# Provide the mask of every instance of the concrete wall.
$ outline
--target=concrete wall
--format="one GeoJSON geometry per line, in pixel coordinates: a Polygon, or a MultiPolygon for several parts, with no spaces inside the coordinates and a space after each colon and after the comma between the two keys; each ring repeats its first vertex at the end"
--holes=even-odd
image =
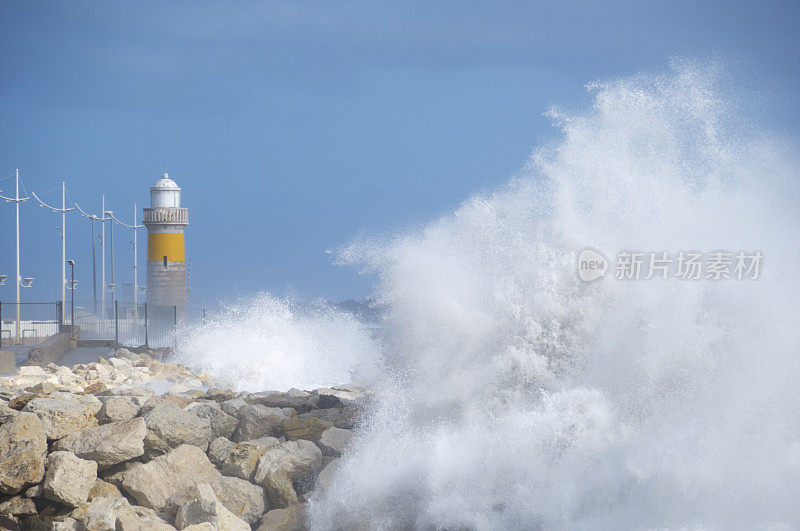
{"type": "Polygon", "coordinates": [[[25,365],[35,365],[44,366],[50,363],[55,363],[65,354],[70,351],[73,345],[73,335],[69,332],[61,332],[53,335],[41,343],[36,347],[30,348],[29,357],[25,365]]]}
{"type": "Polygon", "coordinates": [[[0,374],[11,374],[16,372],[15,355],[14,351],[8,350],[0,350],[0,374]]]}

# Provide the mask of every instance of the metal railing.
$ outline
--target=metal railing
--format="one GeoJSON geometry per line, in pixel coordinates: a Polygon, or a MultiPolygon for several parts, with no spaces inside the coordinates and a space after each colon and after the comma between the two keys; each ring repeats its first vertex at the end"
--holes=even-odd
{"type": "Polygon", "coordinates": [[[15,343],[28,346],[36,345],[44,339],[58,332],[60,327],[61,317],[61,302],[48,302],[44,303],[28,302],[23,302],[19,304],[20,316],[20,322],[19,331],[17,327],[17,303],[0,303],[0,348],[4,345],[8,346],[15,343]]]}
{"type": "Polygon", "coordinates": [[[158,207],[154,208],[143,208],[143,223],[165,223],[188,224],[188,208],[180,207],[158,207]]]}
{"type": "MultiPolygon", "coordinates": [[[[74,325],[80,328],[80,339],[108,341],[120,346],[138,347],[144,345],[154,348],[171,347],[175,345],[176,331],[179,326],[205,321],[207,310],[200,308],[181,308],[174,306],[160,306],[113,301],[106,303],[105,308],[99,303],[95,306],[94,301],[74,301],[74,307],[68,301],[63,321],[64,325],[74,325]]],[[[16,303],[0,303],[0,346],[17,344],[26,345],[36,345],[44,339],[61,331],[62,310],[60,302],[20,302],[20,316],[19,335],[17,329],[16,303]]]]}

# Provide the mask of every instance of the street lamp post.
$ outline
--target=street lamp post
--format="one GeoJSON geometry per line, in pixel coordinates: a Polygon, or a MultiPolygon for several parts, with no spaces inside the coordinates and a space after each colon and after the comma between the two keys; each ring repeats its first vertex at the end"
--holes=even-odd
{"type": "MultiPolygon", "coordinates": [[[[97,320],[98,332],[100,331],[101,321],[105,319],[105,255],[105,248],[104,227],[106,219],[104,215],[101,217],[85,212],[76,202],[74,207],[85,217],[91,220],[92,224],[92,233],[93,279],[93,289],[95,305],[95,314],[97,315],[97,309],[95,265],[94,240],[94,221],[100,221],[101,225],[101,256],[102,254],[101,265],[102,270],[101,277],[101,313],[102,317],[97,320]]],[[[105,212],[105,202],[104,195],[102,195],[102,212],[105,212]]]]}
{"type": "Polygon", "coordinates": [[[61,325],[64,325],[66,321],[65,313],[66,298],[65,294],[67,281],[66,280],[66,220],[65,216],[66,212],[73,210],[73,208],[66,208],[65,203],[65,184],[63,180],[61,183],[62,197],[62,204],[60,209],[49,205],[44,202],[33,192],[32,193],[35,199],[39,202],[41,207],[44,207],[61,214],[61,232],[62,248],[61,271],[61,325]]]}
{"type": "MultiPolygon", "coordinates": [[[[21,298],[20,289],[23,285],[20,270],[20,214],[19,212],[20,204],[28,200],[28,197],[22,198],[19,197],[19,170],[15,169],[15,177],[16,189],[14,198],[7,197],[0,195],[6,202],[14,202],[16,207],[16,300],[16,323],[15,338],[16,344],[21,344],[21,298]]],[[[29,287],[33,280],[32,277],[25,287],[29,287]]]]}
{"type": "MultiPolygon", "coordinates": [[[[114,243],[113,226],[113,221],[110,225],[110,255],[111,277],[111,282],[108,284],[108,288],[111,293],[112,299],[112,305],[116,299],[116,295],[115,290],[116,286],[115,279],[114,243]]],[[[113,211],[109,210],[104,212],[104,219],[111,221],[114,219],[114,215],[113,211]]]]}
{"type": "Polygon", "coordinates": [[[114,216],[113,212],[109,212],[111,219],[124,227],[129,228],[133,230],[133,247],[134,261],[133,259],[134,281],[133,295],[134,297],[134,317],[138,320],[138,296],[140,289],[138,282],[138,261],[137,238],[137,229],[143,228],[145,225],[137,225],[137,206],[134,202],[134,212],[133,225],[129,225],[121,221],[114,216]]]}

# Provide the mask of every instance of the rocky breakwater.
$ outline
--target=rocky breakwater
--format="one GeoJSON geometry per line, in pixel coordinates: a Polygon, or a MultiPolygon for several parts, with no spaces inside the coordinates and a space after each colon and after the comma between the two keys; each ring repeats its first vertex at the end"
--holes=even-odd
{"type": "Polygon", "coordinates": [[[135,353],[120,348],[112,358],[68,368],[54,365],[21,367],[18,375],[0,378],[0,528],[106,531],[152,529],[288,530],[304,528],[304,504],[316,488],[324,488],[351,438],[351,430],[368,395],[359,387],[347,386],[306,391],[239,393],[223,388],[206,374],[196,374],[185,367],[161,361],[152,353],[135,353]]]}

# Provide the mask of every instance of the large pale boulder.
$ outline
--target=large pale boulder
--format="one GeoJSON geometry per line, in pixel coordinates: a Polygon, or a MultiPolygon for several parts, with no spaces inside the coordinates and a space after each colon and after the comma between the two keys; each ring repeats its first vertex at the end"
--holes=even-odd
{"type": "Polygon", "coordinates": [[[168,394],[164,394],[148,399],[141,408],[140,414],[145,415],[154,409],[155,407],[165,405],[172,405],[182,409],[196,400],[193,397],[180,395],[168,394]]]}
{"type": "Polygon", "coordinates": [[[239,394],[234,391],[229,389],[211,388],[206,391],[204,395],[205,399],[213,400],[219,403],[236,398],[239,394]]]}
{"type": "Polygon", "coordinates": [[[350,443],[353,436],[351,431],[333,427],[328,429],[323,432],[319,439],[318,444],[324,455],[337,457],[341,456],[345,449],[350,443]]]}
{"type": "Polygon", "coordinates": [[[242,398],[237,396],[237,398],[233,398],[220,402],[220,406],[224,412],[234,417],[238,418],[238,414],[240,410],[249,404],[242,398]]]}
{"type": "Polygon", "coordinates": [[[363,400],[366,395],[364,390],[356,386],[339,386],[332,388],[324,388],[318,389],[314,392],[318,396],[317,403],[317,407],[321,409],[333,407],[339,407],[352,406],[363,400]]]}
{"type": "Polygon", "coordinates": [[[121,498],[123,495],[116,486],[97,477],[93,486],[88,495],[88,500],[91,501],[96,498],[121,498]]]}
{"type": "Polygon", "coordinates": [[[211,485],[205,483],[197,484],[197,497],[187,502],[178,510],[175,521],[176,527],[181,530],[189,526],[209,522],[217,529],[221,531],[250,531],[251,527],[248,523],[236,516],[219,501],[211,485]]]}
{"type": "Polygon", "coordinates": [[[221,437],[230,438],[238,425],[238,420],[234,417],[225,413],[217,402],[211,401],[192,402],[183,409],[190,412],[201,418],[209,419],[209,421],[213,437],[221,437]]]}
{"type": "Polygon", "coordinates": [[[0,424],[3,424],[12,418],[18,415],[20,412],[5,405],[0,405],[0,424]]]}
{"type": "Polygon", "coordinates": [[[264,486],[267,492],[272,506],[276,508],[284,508],[298,502],[297,495],[293,485],[302,481],[306,481],[322,468],[322,454],[320,449],[312,442],[305,440],[298,440],[281,443],[267,450],[261,457],[254,476],[254,481],[264,486]]]}
{"type": "Polygon", "coordinates": [[[161,518],[151,509],[138,506],[133,506],[124,498],[111,498],[97,497],[77,514],[82,521],[85,531],[165,531],[176,529],[161,518]]]}
{"type": "Polygon", "coordinates": [[[333,425],[318,418],[307,418],[291,417],[283,420],[282,427],[287,439],[292,440],[304,439],[317,442],[321,436],[323,432],[333,425]]]}
{"type": "Polygon", "coordinates": [[[205,452],[212,438],[212,433],[209,420],[205,418],[201,418],[191,412],[182,409],[172,404],[159,404],[143,417],[147,426],[147,433],[145,437],[144,444],[147,455],[151,457],[163,454],[183,444],[196,446],[205,452]]]}
{"type": "Polygon", "coordinates": [[[280,392],[270,391],[258,393],[251,393],[247,395],[245,399],[248,403],[265,405],[267,407],[292,408],[300,412],[304,412],[316,409],[316,402],[318,397],[308,392],[296,389],[291,389],[287,392],[280,392]]]}
{"type": "Polygon", "coordinates": [[[122,482],[126,473],[135,468],[144,464],[137,461],[128,461],[111,467],[107,469],[103,469],[100,474],[103,480],[110,483],[118,488],[122,488],[122,482]]]}
{"type": "Polygon", "coordinates": [[[303,531],[307,528],[304,509],[305,505],[300,504],[282,509],[274,509],[264,514],[257,531],[303,531]]]}
{"type": "Polygon", "coordinates": [[[221,467],[229,455],[231,451],[236,444],[224,437],[219,437],[212,441],[207,452],[210,460],[216,465],[221,467]]]}
{"type": "Polygon", "coordinates": [[[338,428],[347,429],[353,429],[355,425],[358,414],[358,409],[354,407],[347,407],[343,408],[332,408],[313,410],[309,412],[298,415],[301,418],[318,418],[338,428]]]}
{"type": "Polygon", "coordinates": [[[31,515],[37,513],[35,502],[31,499],[23,496],[15,496],[0,502],[0,514],[16,516],[21,515],[31,515]]]}
{"type": "Polygon", "coordinates": [[[133,459],[144,454],[144,441],[147,431],[145,420],[139,417],[128,420],[102,425],[97,427],[87,428],[69,435],[58,441],[54,444],[54,449],[59,450],[69,451],[81,458],[95,461],[101,469],[133,459]]]}
{"type": "Polygon", "coordinates": [[[69,452],[63,451],[57,451],[50,454],[47,459],[44,483],[44,497],[69,506],[76,507],[85,503],[97,477],[97,464],[92,461],[81,459],[69,452]]]}
{"type": "Polygon", "coordinates": [[[224,474],[247,480],[252,480],[260,458],[268,449],[278,444],[278,439],[271,437],[266,437],[256,440],[238,443],[231,448],[226,459],[222,465],[222,470],[224,474]]]}
{"type": "Polygon", "coordinates": [[[151,461],[134,467],[123,474],[122,488],[132,496],[140,505],[160,511],[164,511],[168,497],[172,494],[201,483],[212,483],[220,474],[200,448],[192,445],[182,445],[166,454],[155,458],[151,461]]]}
{"type": "Polygon", "coordinates": [[[71,517],[63,517],[57,520],[53,520],[51,523],[51,531],[86,531],[83,525],[82,525],[75,519],[71,517]]]}
{"type": "Polygon", "coordinates": [[[95,414],[102,408],[102,403],[95,397],[91,395],[79,395],[63,393],[63,396],[35,398],[28,402],[22,410],[36,414],[43,423],[48,440],[59,439],[73,432],[78,431],[84,428],[97,425],[95,414]]]}
{"type": "Polygon", "coordinates": [[[43,425],[37,416],[31,413],[19,413],[0,426],[0,492],[6,494],[15,494],[27,486],[40,482],[44,476],[47,447],[46,433],[43,425]]]}
{"type": "Polygon", "coordinates": [[[269,408],[265,406],[256,404],[257,405],[247,405],[238,410],[238,416],[239,423],[232,437],[233,442],[241,442],[256,439],[267,436],[273,437],[277,437],[281,435],[283,430],[282,423],[287,417],[281,409],[277,408],[269,408]]]}
{"type": "Polygon", "coordinates": [[[263,487],[251,483],[242,479],[223,475],[218,477],[212,484],[213,489],[221,503],[236,516],[251,524],[256,523],[269,507],[263,487]]]}
{"type": "Polygon", "coordinates": [[[103,404],[96,416],[100,423],[106,423],[119,422],[131,419],[138,415],[140,408],[131,398],[120,396],[101,397],[103,404]]]}

